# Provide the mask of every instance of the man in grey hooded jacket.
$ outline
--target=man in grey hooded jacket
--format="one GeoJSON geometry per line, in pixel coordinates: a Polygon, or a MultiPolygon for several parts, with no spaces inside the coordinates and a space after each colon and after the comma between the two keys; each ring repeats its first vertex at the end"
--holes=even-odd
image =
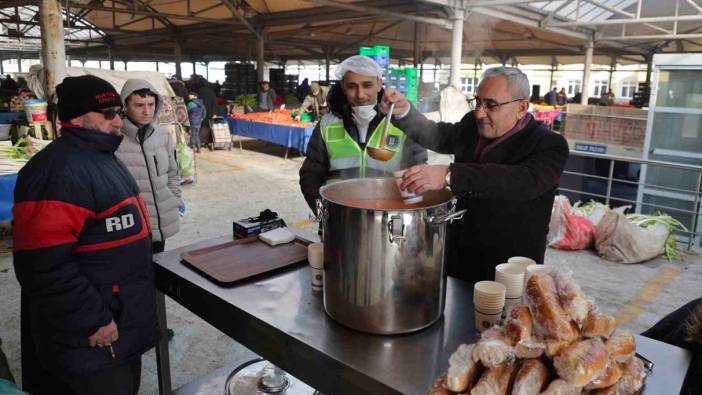
{"type": "Polygon", "coordinates": [[[116,154],[124,163],[136,181],[146,203],[152,230],[153,254],[164,251],[166,239],[179,231],[180,221],[179,208],[182,204],[180,183],[175,153],[175,141],[170,132],[159,124],[156,117],[161,104],[157,91],[149,82],[139,79],[129,79],[122,88],[121,95],[124,101],[125,114],[123,120],[122,131],[124,138],[116,154]]]}

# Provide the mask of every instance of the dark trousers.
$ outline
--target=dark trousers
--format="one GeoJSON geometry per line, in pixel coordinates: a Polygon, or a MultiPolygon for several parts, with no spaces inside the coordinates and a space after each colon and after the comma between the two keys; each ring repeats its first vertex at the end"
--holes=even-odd
{"type": "Polygon", "coordinates": [[[154,254],[162,252],[165,250],[165,241],[162,241],[158,242],[153,242],[152,245],[152,251],[154,254]]]}
{"type": "Polygon", "coordinates": [[[76,395],[137,395],[140,386],[141,370],[141,355],[130,362],[86,376],[70,380],[69,384],[74,390],[76,395]]]}

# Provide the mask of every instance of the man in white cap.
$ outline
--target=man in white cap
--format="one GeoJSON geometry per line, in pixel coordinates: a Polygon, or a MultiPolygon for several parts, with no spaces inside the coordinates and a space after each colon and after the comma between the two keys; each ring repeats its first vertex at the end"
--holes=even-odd
{"type": "Polygon", "coordinates": [[[400,129],[391,125],[385,140],[385,148],[394,151],[393,157],[387,162],[375,160],[367,154],[367,147],[379,147],[385,124],[384,118],[378,109],[379,100],[383,94],[382,81],[383,69],[369,57],[356,55],[345,60],[336,67],[335,75],[339,82],[332,87],[328,97],[329,113],[323,116],[314,131],[308,146],[306,157],[300,171],[300,184],[302,192],[309,206],[314,211],[315,201],[319,196],[319,188],[332,179],[355,178],[361,176],[376,176],[406,168],[418,164],[426,163],[428,155],[426,150],[411,139],[400,129]]]}

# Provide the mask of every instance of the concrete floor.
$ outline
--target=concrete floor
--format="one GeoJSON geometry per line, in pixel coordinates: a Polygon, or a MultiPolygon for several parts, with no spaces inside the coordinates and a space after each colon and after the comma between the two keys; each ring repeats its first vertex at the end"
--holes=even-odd
{"type": "MultiPolygon", "coordinates": [[[[180,233],[167,241],[166,249],[172,249],[213,237],[231,234],[232,220],[254,215],[266,208],[276,211],[290,224],[314,236],[317,225],[309,219],[311,214],[299,190],[297,174],[304,158],[298,157],[283,159],[284,149],[254,141],[246,141],[243,150],[204,152],[197,156],[198,183],[183,187],[188,210],[183,220],[180,233]]],[[[618,316],[622,326],[639,333],[666,314],[690,300],[701,296],[700,285],[702,281],[702,259],[698,254],[687,255],[684,264],[670,264],[662,258],[640,265],[622,265],[603,261],[590,251],[568,252],[549,249],[546,256],[546,264],[572,271],[588,295],[595,297],[600,310],[618,316]]],[[[176,334],[170,345],[173,387],[177,388],[201,376],[227,365],[237,364],[254,357],[253,353],[230,339],[176,303],[167,299],[168,325],[176,334]]],[[[12,265],[11,240],[6,237],[0,243],[0,337],[15,377],[20,378],[19,319],[19,288],[12,265]]],[[[144,356],[140,394],[157,394],[155,358],[153,350],[144,356]]],[[[434,155],[431,160],[435,162],[446,162],[448,158],[434,155]]]]}

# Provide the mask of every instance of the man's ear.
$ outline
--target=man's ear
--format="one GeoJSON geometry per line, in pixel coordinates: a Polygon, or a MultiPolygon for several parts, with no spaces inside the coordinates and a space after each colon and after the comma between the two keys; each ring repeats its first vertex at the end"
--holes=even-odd
{"type": "Polygon", "coordinates": [[[74,125],[78,127],[84,127],[84,115],[83,115],[70,120],[70,124],[74,125]]]}
{"type": "Polygon", "coordinates": [[[529,102],[526,100],[522,100],[524,101],[519,102],[518,113],[518,119],[522,119],[526,114],[528,110],[529,106],[529,102]]]}

